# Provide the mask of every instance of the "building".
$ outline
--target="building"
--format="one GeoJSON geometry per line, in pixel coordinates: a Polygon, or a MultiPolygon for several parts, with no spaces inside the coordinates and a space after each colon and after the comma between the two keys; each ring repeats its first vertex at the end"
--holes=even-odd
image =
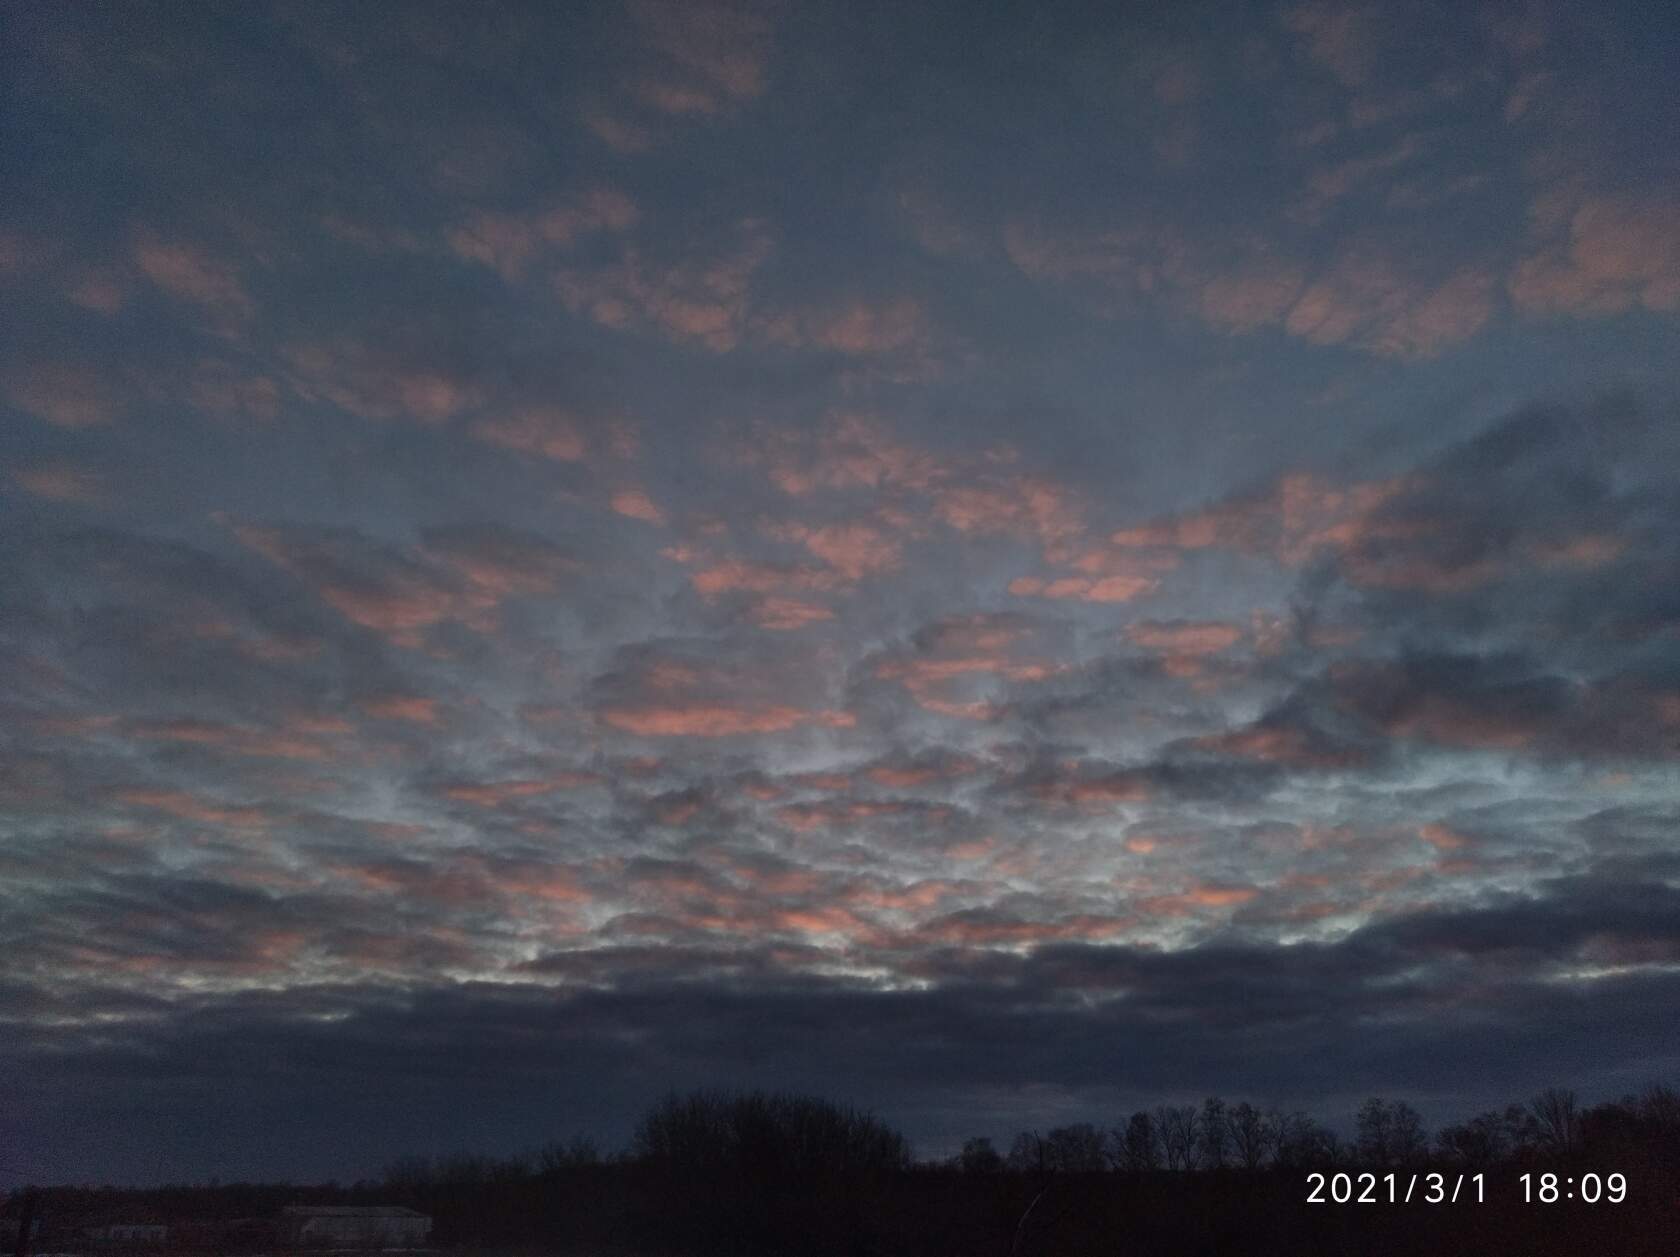
{"type": "Polygon", "coordinates": [[[284,1207],[281,1212],[281,1233],[286,1242],[297,1247],[354,1248],[401,1248],[424,1244],[431,1233],[431,1218],[414,1210],[398,1206],[317,1206],[295,1205],[284,1207]]]}

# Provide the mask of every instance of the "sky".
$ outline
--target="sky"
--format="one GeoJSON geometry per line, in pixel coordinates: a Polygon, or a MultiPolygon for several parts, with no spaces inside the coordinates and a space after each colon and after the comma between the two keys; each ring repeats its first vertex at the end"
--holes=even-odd
{"type": "Polygon", "coordinates": [[[615,1146],[661,1092],[695,1086],[793,1088],[874,1109],[933,1157],[961,1143],[1218,1093],[1344,1122],[1364,1095],[1404,1098],[1439,1123],[1561,1083],[1603,1100],[1680,1070],[1680,100],[1680,16],[1662,4],[612,3],[554,5],[4,4],[0,50],[0,1146],[13,1181],[360,1177],[401,1155],[509,1151],[583,1133],[615,1146]]]}

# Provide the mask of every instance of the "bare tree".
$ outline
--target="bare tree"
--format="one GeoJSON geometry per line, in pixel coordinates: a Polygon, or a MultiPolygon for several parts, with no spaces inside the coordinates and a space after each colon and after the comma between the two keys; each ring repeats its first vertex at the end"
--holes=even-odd
{"type": "Polygon", "coordinates": [[[1274,1112],[1268,1115],[1268,1123],[1273,1129],[1274,1158],[1280,1166],[1296,1169],[1312,1165],[1334,1164],[1339,1157],[1340,1145],[1335,1135],[1303,1112],[1298,1111],[1285,1115],[1274,1112]]]}
{"type": "Polygon", "coordinates": [[[1442,1158],[1452,1163],[1472,1167],[1485,1167],[1496,1163],[1506,1156],[1511,1147],[1503,1117],[1498,1111],[1487,1111],[1463,1123],[1448,1126],[1437,1132],[1436,1149],[1442,1158]]]}
{"type": "Polygon", "coordinates": [[[1140,1172],[1158,1169],[1160,1162],[1160,1143],[1155,1123],[1148,1112],[1139,1111],[1132,1114],[1124,1130],[1115,1132],[1122,1167],[1129,1171],[1140,1172]]]}
{"type": "Polygon", "coordinates": [[[1021,1131],[1014,1137],[1006,1161],[1008,1168],[1018,1172],[1030,1172],[1040,1175],[1047,1175],[1052,1167],[1050,1161],[1047,1140],[1035,1131],[1021,1131]]]}
{"type": "Polygon", "coordinates": [[[1168,1170],[1192,1170],[1196,1168],[1199,1150],[1200,1118],[1197,1108],[1192,1105],[1177,1106],[1163,1105],[1156,1109],[1155,1118],[1168,1170]]]}
{"type": "Polygon", "coordinates": [[[1247,1170],[1257,1170],[1264,1162],[1272,1141],[1272,1130],[1264,1114],[1251,1103],[1243,1101],[1232,1107],[1226,1120],[1234,1154],[1239,1163],[1247,1170]]]}
{"type": "Polygon", "coordinates": [[[1073,1125],[1052,1129],[1045,1138],[1047,1160],[1054,1170],[1065,1173],[1084,1173],[1100,1171],[1106,1168],[1102,1134],[1090,1123],[1079,1123],[1073,1125]]]}
{"type": "Polygon", "coordinates": [[[1557,1155],[1570,1155],[1580,1147],[1580,1115],[1573,1090],[1554,1087],[1545,1090],[1531,1100],[1528,1107],[1538,1126],[1541,1142],[1557,1155]]]}
{"type": "Polygon", "coordinates": [[[991,1139],[986,1137],[975,1137],[965,1141],[958,1159],[958,1164],[966,1173],[995,1173],[1003,1168],[1003,1159],[994,1146],[991,1139]]]}
{"type": "Polygon", "coordinates": [[[1219,1169],[1225,1167],[1229,1142],[1227,1122],[1227,1109],[1224,1101],[1217,1097],[1209,1097],[1204,1100],[1201,1112],[1200,1144],[1202,1156],[1201,1164],[1206,1168],[1219,1169]]]}
{"type": "Polygon", "coordinates": [[[573,1168],[600,1164],[602,1157],[598,1145],[589,1137],[579,1135],[566,1142],[555,1140],[540,1147],[534,1155],[534,1163],[539,1174],[554,1175],[573,1168]]]}
{"type": "Polygon", "coordinates": [[[1356,1116],[1357,1152],[1362,1161],[1376,1165],[1388,1165],[1392,1159],[1392,1114],[1389,1104],[1380,1098],[1372,1096],[1362,1104],[1356,1116]]]}

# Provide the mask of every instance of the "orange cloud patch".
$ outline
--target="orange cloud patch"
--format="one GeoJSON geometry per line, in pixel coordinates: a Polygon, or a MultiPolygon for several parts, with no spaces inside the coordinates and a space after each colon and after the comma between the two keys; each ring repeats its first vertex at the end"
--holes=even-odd
{"type": "Polygon", "coordinates": [[[606,724],[623,731],[646,737],[726,737],[787,731],[809,725],[838,728],[855,725],[855,717],[843,711],[813,711],[781,705],[745,706],[738,707],[721,704],[693,704],[668,706],[606,707],[597,714],[606,724]]]}
{"type": "Polygon", "coordinates": [[[1540,563],[1547,566],[1587,569],[1603,567],[1615,561],[1625,549],[1627,544],[1623,539],[1601,534],[1583,534],[1572,538],[1542,544],[1536,547],[1535,554],[1540,563]]]}
{"type": "Polygon", "coordinates": [[[620,330],[648,328],[676,342],[693,342],[717,353],[735,349],[746,329],[752,277],[772,253],[771,236],[762,222],[748,219],[739,225],[735,247],[712,258],[661,266],[647,262],[636,251],[628,251],[619,263],[600,268],[562,270],[555,275],[555,290],[567,309],[602,326],[620,330]]]}
{"type": "Polygon", "coordinates": [[[118,275],[108,270],[88,267],[77,275],[66,285],[65,297],[74,304],[103,315],[110,316],[119,312],[126,303],[128,294],[126,286],[118,275]]]}
{"type": "Polygon", "coordinates": [[[275,730],[252,729],[192,720],[163,721],[137,725],[133,731],[136,737],[203,746],[244,756],[307,760],[324,760],[333,750],[320,739],[351,732],[350,725],[335,719],[294,721],[286,728],[275,730]]]}
{"type": "Polygon", "coordinates": [[[292,371],[293,386],[307,398],[323,398],[344,411],[371,420],[407,419],[427,425],[441,424],[462,412],[477,408],[483,400],[476,385],[439,365],[421,365],[417,360],[405,361],[355,342],[342,342],[294,345],[282,352],[292,371]]]}
{"type": "Polygon", "coordinates": [[[345,535],[291,537],[279,529],[242,525],[234,529],[241,542],[304,581],[323,600],[355,624],[387,636],[393,643],[412,648],[423,644],[423,631],[443,621],[458,621],[481,633],[496,629],[500,604],[512,596],[552,592],[561,575],[574,567],[571,560],[540,540],[502,533],[478,535],[466,529],[437,534],[418,552],[371,546],[345,535]]]}
{"type": "Polygon", "coordinates": [[[665,514],[643,489],[631,488],[618,491],[612,496],[610,504],[613,511],[620,515],[655,524],[665,524],[665,514]]]}
{"type": "Polygon", "coordinates": [[[964,946],[1030,946],[1054,942],[1095,941],[1122,937],[1137,928],[1137,918],[1080,914],[1054,921],[1029,921],[998,919],[980,914],[958,913],[931,921],[917,928],[913,937],[920,942],[964,946]]]}
{"type": "Polygon", "coordinates": [[[1251,260],[1228,272],[1214,275],[1204,283],[1196,297],[1198,314],[1210,325],[1236,332],[1247,332],[1279,323],[1294,303],[1304,282],[1300,270],[1286,260],[1261,256],[1251,260]]]}
{"type": "Polygon", "coordinates": [[[1137,901],[1138,911],[1154,917],[1178,918],[1198,915],[1208,910],[1239,906],[1254,899],[1258,893],[1254,888],[1200,885],[1178,894],[1148,897],[1137,901]]]}
{"type": "Polygon", "coordinates": [[[643,65],[624,86],[637,105],[668,115],[715,115],[758,97],[765,89],[771,30],[761,6],[722,3],[717,0],[633,0],[627,11],[642,36],[643,65]]]}
{"type": "Polygon", "coordinates": [[[474,214],[448,235],[450,247],[461,257],[490,267],[511,283],[523,278],[531,262],[545,249],[564,248],[581,236],[599,232],[623,232],[634,226],[640,215],[635,203],[619,190],[601,185],[531,215],[483,211],[474,214]]]}
{"type": "Polygon", "coordinates": [[[1054,774],[1026,782],[1026,790],[1034,797],[1043,801],[1064,806],[1101,809],[1122,803],[1143,802],[1153,795],[1148,783],[1139,773],[1123,769],[1089,770],[1077,764],[1069,764],[1057,770],[1054,774]]]}
{"type": "Polygon", "coordinates": [[[1242,631],[1235,625],[1217,622],[1178,622],[1170,623],[1143,621],[1129,626],[1125,632],[1129,641],[1143,648],[1177,656],[1197,656],[1215,654],[1227,649],[1241,639],[1242,631]]]}
{"type": "Polygon", "coordinates": [[[797,497],[820,489],[840,490],[896,488],[924,493],[949,473],[933,456],[899,441],[882,425],[862,415],[846,414],[831,423],[812,444],[801,436],[773,431],[756,433],[752,443],[736,452],[747,465],[764,465],[770,479],[784,492],[797,497]]]}
{"type": "Polygon", "coordinates": [[[150,232],[142,232],[134,246],[134,260],[143,274],[170,296],[196,304],[228,321],[244,321],[254,313],[254,304],[244,288],[235,268],[198,247],[180,242],[166,242],[150,232]]]}
{"type": "Polygon", "coordinates": [[[1154,577],[1114,575],[1099,578],[1079,577],[1063,577],[1048,579],[1033,577],[1019,577],[1010,582],[1008,589],[1010,594],[1101,603],[1116,603],[1127,602],[1153,592],[1159,584],[1154,577]]]}
{"type": "Polygon", "coordinates": [[[552,774],[541,778],[508,780],[483,783],[458,783],[444,787],[441,792],[446,798],[487,808],[498,808],[512,800],[541,796],[552,793],[579,789],[599,784],[603,780],[598,774],[578,771],[566,771],[552,774]]]}
{"type": "Polygon", "coordinates": [[[436,699],[413,696],[394,695],[366,700],[362,704],[362,709],[374,718],[434,726],[440,722],[436,699]]]}
{"type": "Polygon", "coordinates": [[[808,310],[774,316],[764,323],[765,336],[770,342],[795,347],[812,347],[850,355],[882,354],[925,347],[930,335],[925,314],[919,302],[907,297],[878,303],[857,300],[836,308],[808,310]]]}
{"type": "Polygon", "coordinates": [[[483,419],[473,425],[472,434],[480,440],[509,450],[536,455],[563,462],[581,461],[588,452],[588,444],[578,424],[563,412],[542,408],[526,408],[506,415],[483,419]]]}
{"type": "Polygon", "coordinates": [[[915,809],[912,804],[896,801],[855,800],[847,802],[790,804],[776,810],[777,819],[794,830],[804,832],[844,825],[854,825],[865,821],[908,814],[915,809]]]}
{"type": "Polygon", "coordinates": [[[954,718],[984,721],[994,719],[1001,709],[988,697],[958,698],[945,691],[954,683],[984,684],[1000,682],[1033,682],[1045,680],[1064,670],[1064,665],[999,656],[975,656],[966,658],[889,660],[877,664],[873,674],[880,680],[900,682],[923,710],[954,718]]]}
{"type": "Polygon", "coordinates": [[[1075,537],[1082,529],[1083,505],[1072,491],[1047,480],[1029,477],[1013,477],[994,484],[969,484],[945,486],[933,491],[935,513],[950,526],[962,532],[1009,533],[1030,537],[1048,545],[1075,537]]]}
{"type": "Polygon", "coordinates": [[[1309,285],[1289,311],[1283,326],[1290,334],[1315,344],[1351,343],[1384,356],[1425,359],[1471,337],[1486,323],[1493,311],[1493,278],[1481,272],[1465,270],[1432,287],[1412,279],[1398,263],[1373,254],[1350,254],[1309,285]]]}
{"type": "Polygon", "coordinates": [[[819,604],[794,599],[778,597],[767,597],[758,602],[749,613],[753,623],[762,628],[775,631],[791,631],[801,629],[813,624],[833,620],[835,616],[833,611],[819,604]]]}
{"type": "Polygon", "coordinates": [[[1574,211],[1567,224],[1565,238],[1550,241],[1541,250],[1518,263],[1507,284],[1513,303],[1525,313],[1603,316],[1642,306],[1652,311],[1671,312],[1680,308],[1680,201],[1671,196],[1638,198],[1624,196],[1591,198],[1574,211]]]}
{"type": "Polygon", "coordinates": [[[280,387],[272,378],[239,370],[227,362],[205,357],[195,364],[185,386],[186,399],[195,409],[214,419],[270,422],[278,415],[280,403],[280,387]]]}
{"type": "Polygon", "coordinates": [[[861,523],[842,523],[811,528],[797,524],[782,525],[774,530],[775,536],[801,544],[814,555],[834,568],[849,581],[857,581],[868,575],[890,570],[901,565],[902,546],[898,540],[872,525],[861,523]]]}
{"type": "Polygon", "coordinates": [[[106,500],[103,477],[95,473],[66,464],[58,463],[14,471],[11,476],[12,482],[25,492],[45,500],[83,505],[97,505],[106,500]]]}
{"type": "Polygon", "coordinates": [[[1196,738],[1191,743],[1196,749],[1231,757],[1299,767],[1330,769],[1357,767],[1365,759],[1364,754],[1353,750],[1328,748],[1319,745],[1305,730],[1285,725],[1256,725],[1248,728],[1196,738]]]}
{"type": "MultiPolygon", "coordinates": [[[[1378,541],[1413,537],[1427,525],[1414,521],[1383,521],[1378,513],[1385,505],[1421,486],[1415,476],[1337,486],[1313,475],[1297,473],[1283,476],[1265,491],[1222,502],[1205,510],[1117,531],[1109,537],[1111,544],[1119,548],[1197,550],[1215,546],[1270,558],[1297,567],[1326,550],[1350,555],[1378,541]]],[[[1374,560],[1366,572],[1376,576],[1374,560]]]]}
{"type": "Polygon", "coordinates": [[[85,366],[64,362],[43,362],[25,366],[8,376],[7,397],[13,405],[55,426],[67,428],[86,428],[110,423],[121,413],[122,405],[116,394],[98,374],[85,366]]]}
{"type": "Polygon", "coordinates": [[[122,803],[160,811],[177,818],[210,825],[244,829],[258,829],[266,827],[270,818],[260,809],[249,807],[228,807],[206,802],[190,794],[177,791],[136,789],[121,792],[118,797],[122,803]]]}
{"type": "Polygon", "coordinates": [[[1470,842],[1466,837],[1442,825],[1433,823],[1420,826],[1418,833],[1420,838],[1431,846],[1441,851],[1450,851],[1462,849],[1470,842]]]}

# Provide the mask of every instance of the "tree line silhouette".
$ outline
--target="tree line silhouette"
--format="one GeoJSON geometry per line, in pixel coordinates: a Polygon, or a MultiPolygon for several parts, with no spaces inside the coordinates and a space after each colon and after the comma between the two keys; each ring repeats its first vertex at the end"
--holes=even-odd
{"type": "MultiPolygon", "coordinates": [[[[1198,1104],[1161,1104],[1105,1126],[1084,1122],[1016,1134],[1002,1152],[987,1135],[968,1138],[952,1158],[917,1161],[904,1137],[871,1113],[810,1096],[760,1092],[666,1094],[646,1110],[626,1148],[610,1153],[583,1136],[508,1158],[467,1153],[394,1160],[377,1179],[346,1186],[233,1185],[130,1190],[59,1187],[35,1192],[46,1223],[139,1213],[171,1222],[175,1246],[217,1252],[267,1251],[276,1241],[251,1221],[290,1203],[405,1204],[434,1217],[434,1245],[511,1252],[658,1254],[983,1254],[1188,1253],[1523,1251],[1533,1253],[1668,1253],[1661,1225],[1680,1198],[1680,1090],[1655,1084],[1640,1094],[1588,1107],[1562,1087],[1430,1132],[1410,1104],[1374,1097],[1358,1107],[1348,1139],[1308,1115],[1210,1097],[1198,1104]],[[1410,1170],[1481,1172],[1504,1187],[1479,1206],[1314,1207],[1305,1201],[1308,1170],[1410,1170]],[[1614,1207],[1524,1205],[1514,1175],[1541,1169],[1624,1174],[1631,1183],[1627,1201],[1614,1207]]],[[[17,1217],[22,1194],[13,1192],[0,1216],[17,1217]]]]}

